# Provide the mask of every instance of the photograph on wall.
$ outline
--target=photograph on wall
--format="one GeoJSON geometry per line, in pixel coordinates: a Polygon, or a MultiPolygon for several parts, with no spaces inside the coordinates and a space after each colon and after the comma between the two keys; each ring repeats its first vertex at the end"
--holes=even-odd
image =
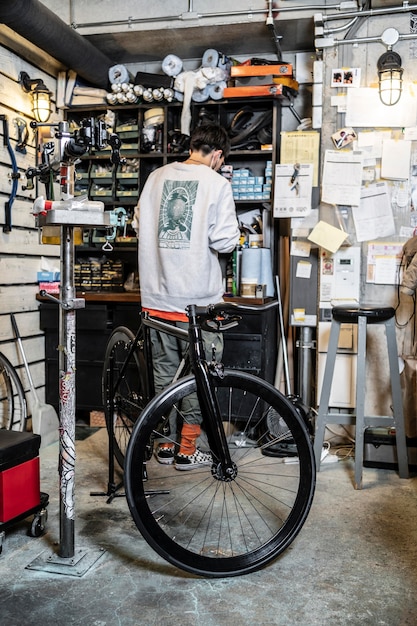
{"type": "Polygon", "coordinates": [[[353,129],[349,127],[349,128],[346,127],[339,130],[331,136],[334,146],[338,149],[344,148],[354,141],[358,137],[353,129]]]}
{"type": "Polygon", "coordinates": [[[343,68],[341,69],[332,69],[331,86],[334,87],[360,87],[361,68],[343,68]]]}

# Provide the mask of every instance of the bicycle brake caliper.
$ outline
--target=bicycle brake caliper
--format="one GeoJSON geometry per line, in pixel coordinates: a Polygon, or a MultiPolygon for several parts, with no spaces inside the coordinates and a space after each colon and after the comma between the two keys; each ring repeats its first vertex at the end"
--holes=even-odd
{"type": "Polygon", "coordinates": [[[210,369],[214,376],[216,376],[221,379],[225,378],[224,377],[224,365],[225,364],[216,362],[213,360],[210,365],[210,369]]]}

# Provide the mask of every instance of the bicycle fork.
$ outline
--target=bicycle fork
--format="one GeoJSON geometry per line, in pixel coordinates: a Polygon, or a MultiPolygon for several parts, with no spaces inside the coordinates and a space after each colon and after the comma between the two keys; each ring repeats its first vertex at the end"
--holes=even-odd
{"type": "Polygon", "coordinates": [[[236,477],[237,469],[231,458],[222,422],[220,407],[213,384],[213,372],[205,358],[201,327],[197,322],[195,309],[192,305],[189,310],[190,323],[189,328],[190,344],[191,348],[190,353],[191,361],[196,380],[198,397],[209,444],[213,457],[212,473],[218,480],[231,481],[236,477]]]}

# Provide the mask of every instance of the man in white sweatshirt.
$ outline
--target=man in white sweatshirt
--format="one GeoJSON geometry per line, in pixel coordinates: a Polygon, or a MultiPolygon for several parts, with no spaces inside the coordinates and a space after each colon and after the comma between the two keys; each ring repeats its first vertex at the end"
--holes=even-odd
{"type": "MultiPolygon", "coordinates": [[[[221,269],[218,257],[219,253],[231,253],[238,243],[239,231],[230,182],[217,173],[230,151],[230,141],[224,128],[215,124],[204,124],[197,127],[191,136],[189,157],[184,161],[170,163],[151,173],[146,182],[139,200],[139,271],[142,309],[149,311],[151,315],[187,329],[186,305],[193,304],[201,306],[222,301],[224,289],[221,269]]],[[[177,470],[187,470],[212,464],[211,454],[196,448],[196,441],[201,431],[201,415],[197,404],[182,425],[179,447],[174,445],[175,433],[171,433],[170,440],[159,444],[156,453],[157,461],[174,465],[177,470]]],[[[158,392],[170,383],[174,376],[186,346],[173,337],[151,330],[155,387],[158,392]]],[[[221,359],[223,348],[222,334],[204,332],[205,348],[209,358],[214,343],[217,360],[221,359]]]]}

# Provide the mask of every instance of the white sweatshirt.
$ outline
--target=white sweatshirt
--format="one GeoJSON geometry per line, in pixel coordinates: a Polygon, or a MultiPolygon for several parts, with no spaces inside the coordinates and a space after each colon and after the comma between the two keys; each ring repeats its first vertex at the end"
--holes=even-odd
{"type": "Polygon", "coordinates": [[[139,271],[142,307],[183,313],[188,304],[205,305],[221,301],[224,291],[218,253],[230,253],[238,243],[239,232],[231,186],[227,180],[207,166],[172,162],[152,172],[146,182],[139,200],[139,271]]]}

